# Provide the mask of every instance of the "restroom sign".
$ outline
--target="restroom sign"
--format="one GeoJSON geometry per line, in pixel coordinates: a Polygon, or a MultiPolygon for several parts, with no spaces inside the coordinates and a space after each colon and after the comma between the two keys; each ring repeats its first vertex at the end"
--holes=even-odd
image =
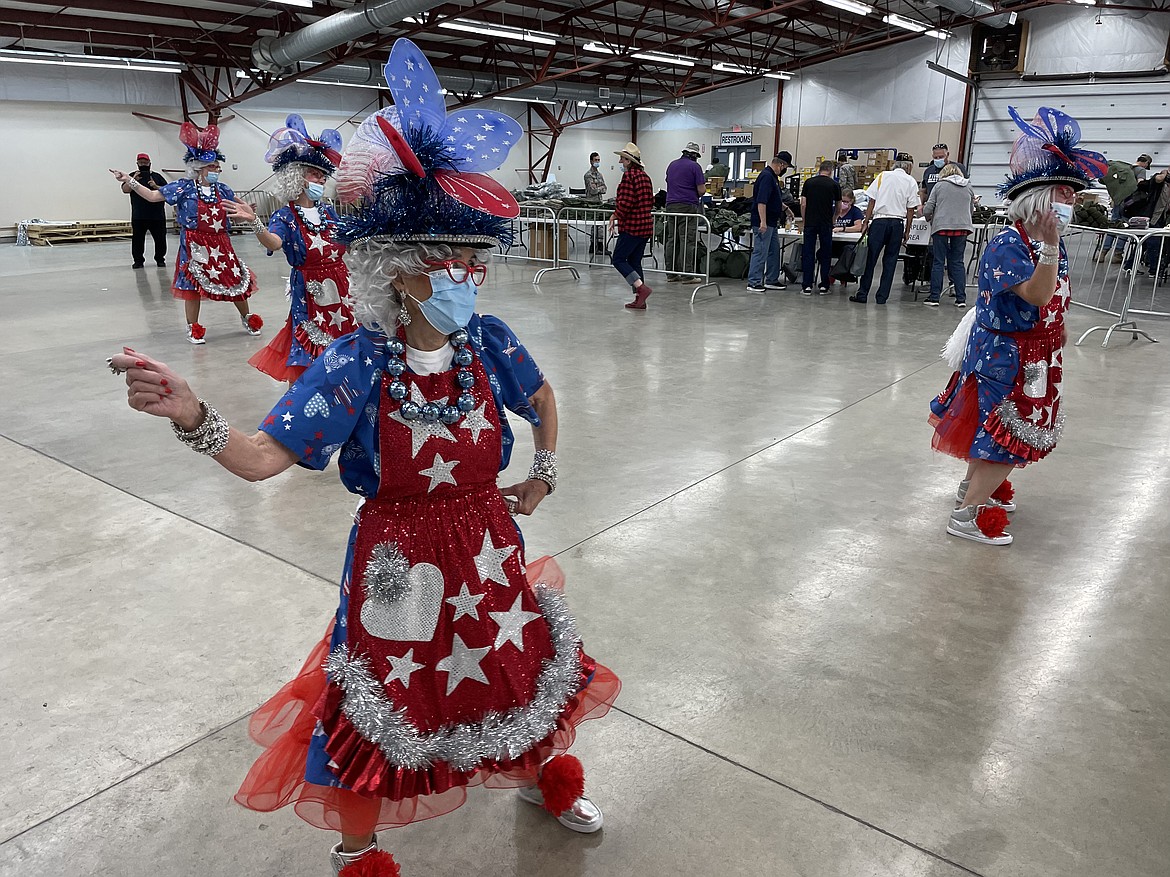
{"type": "Polygon", "coordinates": [[[719,146],[749,146],[753,145],[753,133],[749,131],[744,132],[721,132],[719,146]]]}

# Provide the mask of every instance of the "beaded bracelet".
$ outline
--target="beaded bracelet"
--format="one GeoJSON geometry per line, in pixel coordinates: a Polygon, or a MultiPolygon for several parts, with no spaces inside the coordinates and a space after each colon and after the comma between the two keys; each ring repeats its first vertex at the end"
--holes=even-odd
{"type": "Polygon", "coordinates": [[[177,438],[197,452],[214,457],[225,449],[229,441],[230,428],[227,422],[218,411],[204,400],[200,399],[200,406],[204,415],[200,425],[191,431],[184,431],[172,420],[172,429],[177,438]]]}
{"type": "Polygon", "coordinates": [[[251,221],[252,230],[254,234],[260,234],[266,232],[267,228],[259,218],[256,218],[251,221]]]}
{"type": "Polygon", "coordinates": [[[555,452],[547,449],[538,449],[535,453],[533,462],[528,474],[528,480],[542,480],[549,488],[549,495],[556,491],[557,479],[557,458],[555,452]]]}
{"type": "Polygon", "coordinates": [[[1057,255],[1042,253],[1037,262],[1038,265],[1059,265],[1059,256],[1057,255]]]}

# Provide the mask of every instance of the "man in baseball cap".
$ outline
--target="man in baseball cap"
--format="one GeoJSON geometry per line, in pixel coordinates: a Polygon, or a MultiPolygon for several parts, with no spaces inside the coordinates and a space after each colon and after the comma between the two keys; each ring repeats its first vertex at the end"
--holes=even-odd
{"type": "MultiPolygon", "coordinates": [[[[704,173],[697,160],[701,153],[700,145],[693,141],[686,144],[680,157],[669,164],[666,173],[666,210],[668,214],[701,214],[701,198],[705,193],[706,182],[704,173]]],[[[665,262],[668,283],[687,280],[698,272],[697,259],[697,247],[699,220],[685,215],[666,216],[665,241],[665,262]]]]}
{"type": "MultiPolygon", "coordinates": [[[[131,202],[132,247],[133,269],[142,269],[144,262],[146,232],[150,232],[154,241],[154,256],[157,267],[165,267],[167,250],[166,233],[167,221],[164,202],[153,203],[140,196],[126,183],[121,186],[123,192],[128,194],[131,202]]],[[[145,189],[156,190],[167,184],[165,178],[151,170],[151,158],[146,152],[140,152],[137,156],[137,173],[132,177],[145,189]]]]}

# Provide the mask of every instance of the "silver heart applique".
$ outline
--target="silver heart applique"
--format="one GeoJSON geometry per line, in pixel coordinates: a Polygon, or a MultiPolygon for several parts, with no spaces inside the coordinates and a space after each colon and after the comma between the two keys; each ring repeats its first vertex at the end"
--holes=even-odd
{"type": "Polygon", "coordinates": [[[341,300],[338,287],[333,279],[327,278],[321,281],[309,281],[307,288],[318,306],[326,306],[339,304],[341,300]]]}
{"type": "Polygon", "coordinates": [[[433,564],[421,563],[413,566],[409,572],[410,586],[406,594],[400,599],[390,604],[374,600],[367,600],[363,605],[360,615],[361,624],[370,635],[380,639],[396,641],[430,641],[434,635],[443,603],[444,583],[441,571],[433,564]]]}

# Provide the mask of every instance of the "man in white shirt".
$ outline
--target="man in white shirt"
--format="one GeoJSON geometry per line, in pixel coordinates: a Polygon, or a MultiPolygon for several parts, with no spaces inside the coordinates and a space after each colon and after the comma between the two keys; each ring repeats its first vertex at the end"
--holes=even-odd
{"type": "Polygon", "coordinates": [[[850,302],[867,303],[875,267],[880,253],[882,258],[882,272],[875,300],[877,304],[884,305],[889,297],[901,248],[909,236],[911,224],[921,203],[918,183],[910,174],[912,163],[899,160],[892,170],[882,172],[866,190],[869,200],[862,229],[863,235],[868,235],[868,252],[865,270],[860,282],[858,293],[850,297],[850,302]]]}

